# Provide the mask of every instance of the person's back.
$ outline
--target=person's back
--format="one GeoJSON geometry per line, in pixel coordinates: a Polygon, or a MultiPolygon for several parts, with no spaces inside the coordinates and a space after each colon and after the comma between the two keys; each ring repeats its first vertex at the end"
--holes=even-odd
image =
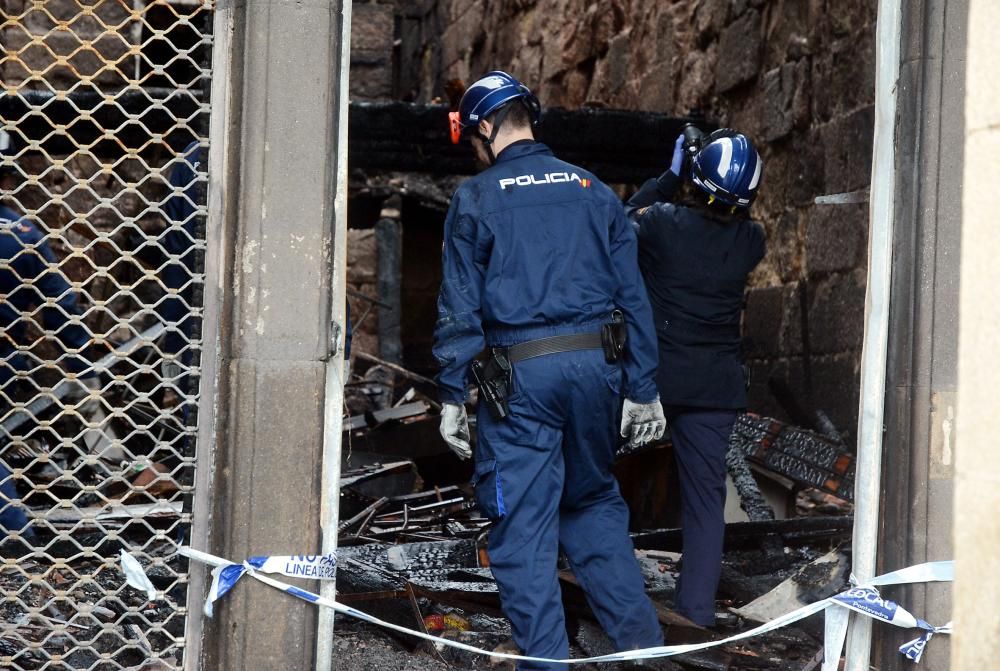
{"type": "Polygon", "coordinates": [[[598,323],[612,312],[621,281],[610,250],[614,224],[622,206],[613,192],[586,171],[555,158],[544,144],[523,140],[504,149],[493,166],[464,183],[456,193],[458,224],[454,235],[463,237],[473,229],[462,226],[463,217],[479,217],[475,241],[477,257],[485,272],[482,300],[484,329],[491,332],[505,329],[571,331],[576,325],[598,323]]]}
{"type": "Polygon", "coordinates": [[[689,178],[695,193],[690,206],[674,204],[682,185],[684,136],[678,136],[670,169],[657,179],[649,179],[630,200],[627,209],[638,231],[641,267],[655,314],[660,360],[657,383],[668,419],[680,483],[684,547],[682,567],[674,602],[681,615],[707,627],[715,622],[715,595],[720,575],[724,526],[726,458],[732,427],[738,412],[746,407],[747,392],[740,351],[742,303],[748,275],[765,255],[764,229],[749,218],[748,209],[757,194],[763,163],[747,137],[726,128],[707,137],[692,159],[689,178]]]}
{"type": "Polygon", "coordinates": [[[0,205],[0,302],[0,326],[8,338],[17,341],[21,340],[26,324],[23,314],[31,311],[45,300],[43,281],[52,281],[46,275],[48,264],[54,261],[50,250],[35,226],[5,206],[0,205]]]}
{"type": "MultiPolygon", "coordinates": [[[[600,622],[620,650],[661,644],[662,632],[647,596],[628,534],[628,512],[611,471],[615,448],[615,422],[625,394],[621,433],[637,444],[662,435],[664,425],[655,387],[656,352],[650,309],[637,265],[635,235],[615,194],[587,172],[556,159],[545,145],[534,142],[527,115],[538,103],[524,86],[505,73],[492,73],[472,86],[462,100],[462,122],[481,161],[491,167],[464,183],[454,195],[445,225],[443,269],[434,351],[442,367],[438,378],[443,438],[461,459],[473,456],[464,405],[471,363],[480,389],[473,483],[478,507],[493,523],[489,538],[490,566],[500,588],[502,605],[512,624],[514,639],[525,655],[563,660],[569,652],[556,567],[562,547],[600,622]],[[619,341],[624,328],[628,341],[624,350],[611,341],[619,341]],[[507,133],[497,133],[507,117],[507,133]]],[[[518,669],[565,669],[564,663],[520,662],[518,669]]]]}
{"type": "Polygon", "coordinates": [[[765,237],[761,226],[747,217],[745,213],[723,214],[703,208],[660,202],[650,207],[640,221],[640,265],[650,298],[659,341],[660,359],[658,386],[663,404],[738,409],[746,406],[745,380],[742,367],[740,326],[747,277],[764,255],[765,237]]]}

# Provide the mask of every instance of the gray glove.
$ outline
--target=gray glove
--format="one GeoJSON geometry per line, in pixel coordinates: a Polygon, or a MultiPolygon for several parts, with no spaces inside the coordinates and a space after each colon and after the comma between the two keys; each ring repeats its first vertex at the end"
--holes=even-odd
{"type": "Polygon", "coordinates": [[[465,460],[471,458],[470,434],[466,410],[464,405],[446,403],[442,406],[441,415],[441,421],[439,429],[441,435],[450,448],[460,459],[465,460]]]}
{"type": "Polygon", "coordinates": [[[629,446],[637,447],[662,437],[666,428],[666,421],[661,403],[658,398],[652,402],[644,404],[636,403],[627,399],[624,402],[620,433],[622,437],[630,437],[629,446]]]}

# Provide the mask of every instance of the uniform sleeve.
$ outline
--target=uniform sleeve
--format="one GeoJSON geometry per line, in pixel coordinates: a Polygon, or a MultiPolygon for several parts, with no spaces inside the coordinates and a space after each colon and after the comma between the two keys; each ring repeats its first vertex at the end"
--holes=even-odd
{"type": "Polygon", "coordinates": [[[625,394],[629,400],[639,403],[651,402],[658,396],[655,379],[658,362],[658,352],[655,330],[647,293],[638,265],[636,235],[620,204],[616,200],[612,206],[613,220],[611,226],[611,257],[618,276],[618,289],[614,303],[624,314],[627,326],[627,343],[624,356],[625,394]]]}
{"type": "Polygon", "coordinates": [[[441,367],[437,380],[439,387],[439,401],[449,403],[464,403],[466,396],[468,366],[485,345],[481,305],[489,240],[488,235],[476,217],[464,210],[461,191],[453,198],[445,223],[442,263],[442,281],[438,301],[438,317],[435,328],[433,352],[441,367]]]}
{"type": "Polygon", "coordinates": [[[642,186],[628,201],[625,209],[629,218],[635,221],[642,210],[661,202],[672,202],[675,197],[680,186],[680,179],[668,170],[658,178],[647,180],[642,186]]]}
{"type": "Polygon", "coordinates": [[[680,179],[668,170],[657,179],[647,180],[641,188],[629,200],[626,205],[626,212],[640,241],[644,243],[660,238],[663,234],[662,227],[663,218],[659,212],[670,205],[662,205],[673,201],[680,186],[680,179]]]}

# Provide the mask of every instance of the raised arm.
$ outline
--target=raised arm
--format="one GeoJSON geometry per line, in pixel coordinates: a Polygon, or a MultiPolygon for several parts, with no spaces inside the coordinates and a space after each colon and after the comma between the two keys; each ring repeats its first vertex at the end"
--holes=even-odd
{"type": "Polygon", "coordinates": [[[637,192],[628,200],[625,210],[630,220],[637,225],[638,220],[646,209],[658,203],[673,201],[681,184],[681,174],[683,162],[683,134],[676,139],[670,168],[658,178],[647,180],[637,192]]]}

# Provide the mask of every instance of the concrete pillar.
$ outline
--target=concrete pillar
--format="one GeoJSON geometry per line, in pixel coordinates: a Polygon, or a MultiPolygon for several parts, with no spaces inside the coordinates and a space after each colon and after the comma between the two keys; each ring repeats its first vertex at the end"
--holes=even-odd
{"type": "MultiPolygon", "coordinates": [[[[882,502],[878,556],[879,573],[922,562],[952,559],[952,510],[958,346],[959,251],[962,226],[962,192],[964,68],[967,0],[944,3],[931,0],[902,2],[896,162],[896,184],[891,299],[886,388],[885,434],[883,443],[882,502]]],[[[951,618],[951,584],[930,584],[886,589],[885,595],[933,624],[943,624],[951,618]]],[[[913,632],[875,624],[873,665],[884,671],[908,668],[910,663],[897,652],[898,645],[913,638],[913,632]]],[[[924,654],[926,668],[946,669],[949,656],[948,637],[937,637],[924,654]]]]}
{"type": "MultiPolygon", "coordinates": [[[[214,285],[206,288],[206,321],[216,318],[216,388],[205,391],[215,403],[215,468],[207,535],[209,551],[239,562],[250,555],[319,553],[326,363],[337,349],[335,329],[331,328],[331,262],[338,134],[335,110],[339,88],[340,3],[334,0],[308,2],[222,1],[218,5],[217,31],[228,31],[232,57],[230,72],[215,73],[230,80],[213,87],[213,115],[225,115],[227,140],[211,147],[214,166],[225,171],[213,176],[214,198],[222,200],[209,238],[218,242],[211,250],[214,285]]],[[[248,579],[219,603],[215,620],[206,623],[201,669],[315,669],[317,608],[248,579]]]]}
{"type": "Polygon", "coordinates": [[[1000,617],[996,614],[1000,598],[1000,517],[997,513],[1000,508],[1000,449],[996,448],[1000,427],[997,397],[997,373],[1000,369],[1000,230],[997,225],[996,198],[1000,175],[1000,55],[996,48],[996,26],[1000,24],[1000,5],[994,0],[969,0],[966,88],[964,103],[965,137],[965,165],[957,176],[964,177],[959,352],[959,366],[954,537],[957,566],[951,668],[957,671],[995,668],[1000,657],[1000,617]]]}

